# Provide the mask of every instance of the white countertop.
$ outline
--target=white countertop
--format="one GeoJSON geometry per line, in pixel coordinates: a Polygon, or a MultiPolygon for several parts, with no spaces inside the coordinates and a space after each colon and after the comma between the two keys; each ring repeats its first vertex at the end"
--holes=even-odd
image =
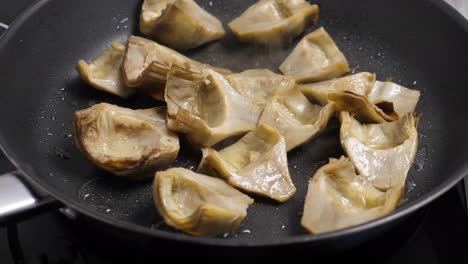
{"type": "Polygon", "coordinates": [[[468,0],[444,0],[450,4],[461,13],[466,17],[468,18],[468,0]]]}

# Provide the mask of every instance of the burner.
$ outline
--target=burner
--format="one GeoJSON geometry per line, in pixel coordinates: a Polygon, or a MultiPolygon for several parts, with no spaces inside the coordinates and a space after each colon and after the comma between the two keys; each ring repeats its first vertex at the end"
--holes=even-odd
{"type": "Polygon", "coordinates": [[[321,249],[310,249],[305,245],[301,248],[288,248],[222,249],[203,248],[150,241],[144,238],[114,230],[85,217],[78,215],[77,220],[70,220],[60,212],[52,212],[15,225],[9,226],[0,231],[0,263],[101,263],[118,263],[123,262],[140,263],[162,254],[179,254],[183,252],[192,255],[220,255],[225,254],[248,255],[313,255],[315,261],[322,258],[326,260],[344,260],[352,258],[373,259],[378,256],[380,261],[387,263],[406,263],[413,260],[417,263],[446,263],[453,259],[467,259],[464,254],[468,248],[468,231],[467,218],[462,201],[457,189],[453,189],[425,209],[419,211],[399,224],[394,228],[370,242],[353,249],[336,252],[325,251],[321,249]],[[16,262],[11,261],[16,258],[16,262]]]}

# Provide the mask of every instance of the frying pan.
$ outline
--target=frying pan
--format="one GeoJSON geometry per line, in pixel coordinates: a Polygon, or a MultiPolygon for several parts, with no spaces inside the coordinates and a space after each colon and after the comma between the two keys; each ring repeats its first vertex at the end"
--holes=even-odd
{"type": "MultiPolygon", "coordinates": [[[[175,242],[225,247],[236,246],[248,247],[294,245],[316,245],[338,243],[358,244],[390,228],[452,187],[468,173],[468,124],[464,110],[468,96],[468,59],[468,23],[462,16],[442,1],[432,0],[359,0],[353,1],[337,0],[315,1],[321,8],[320,22],[308,31],[324,25],[349,60],[353,72],[366,71],[375,72],[380,80],[389,79],[422,92],[417,111],[424,115],[419,126],[420,142],[415,163],[408,176],[404,203],[392,214],[368,223],[335,232],[316,235],[307,234],[299,225],[308,180],[331,157],[343,155],[338,138],[339,123],[333,119],[320,137],[288,154],[290,172],[298,193],[286,204],[277,204],[256,197],[256,203],[249,209],[247,218],[236,232],[225,237],[211,238],[196,238],[185,235],[166,226],[152,205],[151,182],[130,182],[110,175],[95,168],[74,146],[70,137],[73,111],[104,101],[132,108],[152,107],[159,104],[142,94],[125,101],[92,89],[81,80],[74,67],[79,59],[91,60],[101,53],[113,41],[125,42],[129,34],[137,34],[138,12],[141,2],[124,0],[88,0],[72,1],[40,0],[18,18],[0,40],[0,143],[5,153],[19,171],[0,177],[0,201],[10,203],[9,207],[2,207],[2,222],[14,219],[18,214],[55,206],[67,206],[103,226],[151,239],[159,239],[175,242]],[[27,189],[20,185],[17,176],[27,185],[27,189]],[[36,195],[31,197],[28,189],[35,189],[36,195]]],[[[224,39],[185,53],[197,60],[238,71],[250,68],[270,68],[274,71],[295,45],[301,36],[288,48],[276,49],[253,45],[241,44],[229,33],[224,39]]],[[[197,0],[199,4],[225,23],[237,16],[255,1],[197,0]]],[[[182,151],[174,165],[195,169],[201,155],[182,142],[182,151]]]]}

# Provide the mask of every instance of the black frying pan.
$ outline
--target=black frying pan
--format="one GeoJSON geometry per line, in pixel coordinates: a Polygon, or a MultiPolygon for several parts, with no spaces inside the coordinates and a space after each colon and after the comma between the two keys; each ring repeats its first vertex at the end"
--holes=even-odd
{"type": "MultiPolygon", "coordinates": [[[[290,172],[298,190],[293,199],[282,205],[258,199],[248,212],[248,216],[236,233],[225,238],[195,238],[177,232],[164,225],[154,208],[149,183],[133,183],[114,177],[95,168],[76,148],[69,137],[73,112],[99,102],[104,101],[128,107],[140,108],[158,105],[155,101],[141,96],[125,101],[94,90],[82,82],[74,67],[79,59],[94,59],[114,40],[125,42],[129,34],[138,34],[137,25],[140,1],[116,0],[89,0],[71,1],[43,0],[38,2],[16,20],[0,41],[0,145],[28,183],[44,191],[50,200],[55,200],[105,225],[150,238],[224,246],[258,246],[306,243],[318,245],[333,241],[355,244],[389,228],[403,218],[436,198],[453,186],[468,173],[468,125],[465,112],[468,96],[468,23],[455,11],[442,1],[432,0],[361,0],[357,1],[337,0],[317,1],[321,9],[320,23],[312,28],[324,25],[346,56],[355,72],[366,71],[375,72],[380,80],[391,78],[400,84],[423,91],[417,112],[424,114],[420,126],[420,142],[416,160],[407,180],[406,202],[390,215],[372,222],[337,232],[318,235],[307,234],[299,225],[308,180],[329,157],[339,157],[342,153],[338,139],[338,123],[334,120],[320,137],[289,154],[290,172]]],[[[270,49],[258,46],[241,44],[229,33],[223,40],[189,52],[190,56],[201,61],[239,71],[244,69],[265,67],[275,70],[291,49],[270,49]]],[[[226,23],[255,1],[197,0],[198,3],[226,23]]],[[[174,166],[195,168],[201,154],[182,145],[183,150],[174,166]]]]}

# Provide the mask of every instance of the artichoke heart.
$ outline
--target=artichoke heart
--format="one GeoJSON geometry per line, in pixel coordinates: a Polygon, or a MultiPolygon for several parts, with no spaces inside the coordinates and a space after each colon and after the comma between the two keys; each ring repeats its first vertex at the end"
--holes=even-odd
{"type": "Polygon", "coordinates": [[[250,42],[276,46],[289,44],[297,36],[307,27],[318,21],[319,9],[317,5],[312,5],[304,0],[260,0],[246,10],[238,17],[231,21],[228,25],[241,42],[250,42]]]}
{"type": "Polygon", "coordinates": [[[379,218],[388,214],[394,210],[402,195],[404,190],[402,186],[397,186],[387,191],[381,191],[377,189],[366,179],[355,173],[355,169],[352,163],[345,156],[338,159],[330,159],[329,163],[320,168],[315,174],[309,183],[303,214],[301,221],[302,226],[311,233],[321,233],[333,231],[360,224],[379,218]]]}
{"type": "Polygon", "coordinates": [[[279,67],[280,71],[284,74],[295,78],[296,82],[300,83],[322,81],[342,76],[350,70],[348,63],[344,55],[338,48],[335,43],[323,27],[322,27],[304,37],[279,67]]]}
{"type": "Polygon", "coordinates": [[[121,77],[120,70],[124,58],[125,50],[125,46],[115,41],[104,53],[91,63],[89,64],[82,60],[78,61],[76,68],[86,83],[97,89],[123,98],[127,98],[134,93],[133,89],[127,87],[121,77]]]}
{"type": "Polygon", "coordinates": [[[175,67],[173,67],[167,81],[165,98],[168,108],[168,126],[171,130],[186,134],[190,142],[196,146],[209,147],[229,137],[241,134],[255,129],[263,109],[260,105],[254,104],[236,91],[222,75],[212,70],[208,69],[200,73],[188,71],[175,67]]]}
{"type": "Polygon", "coordinates": [[[272,96],[280,91],[290,89],[295,86],[295,81],[293,78],[274,73],[267,69],[251,69],[238,73],[230,74],[225,76],[227,80],[233,88],[247,100],[262,107],[266,106],[272,96]]]}
{"type": "Polygon", "coordinates": [[[394,110],[392,102],[383,102],[378,105],[375,105],[369,101],[367,97],[355,94],[351,92],[330,92],[328,96],[330,101],[334,102],[336,112],[351,112],[358,121],[365,123],[380,123],[388,121],[393,121],[399,118],[398,114],[394,110]]]}
{"type": "Polygon", "coordinates": [[[226,179],[231,185],[244,191],[264,196],[280,202],[284,202],[290,199],[296,191],[296,189],[290,177],[287,161],[286,148],[284,139],[280,133],[275,129],[267,125],[263,124],[247,134],[234,144],[218,152],[210,148],[203,149],[203,158],[198,168],[198,172],[226,179]]]}
{"type": "Polygon", "coordinates": [[[357,95],[363,96],[367,96],[370,92],[376,82],[376,75],[366,72],[362,72],[356,74],[344,77],[321,82],[314,83],[302,84],[298,85],[302,93],[307,97],[312,100],[317,100],[323,105],[329,104],[328,94],[334,92],[351,92],[357,95]]]}
{"type": "Polygon", "coordinates": [[[73,123],[75,140],[81,151],[85,153],[89,159],[99,167],[119,176],[128,176],[139,178],[150,176],[156,169],[167,166],[177,157],[179,149],[179,141],[178,136],[167,129],[165,122],[166,111],[164,107],[159,107],[141,110],[133,110],[105,103],[100,103],[89,108],[75,112],[73,123]]]}
{"type": "Polygon", "coordinates": [[[340,137],[341,144],[350,159],[362,177],[364,177],[372,183],[377,189],[386,190],[398,186],[404,185],[409,170],[414,160],[417,149],[418,142],[417,127],[418,120],[413,112],[403,116],[397,121],[378,124],[369,124],[363,125],[356,120],[347,112],[342,112],[340,115],[341,124],[340,137]]]}
{"type": "Polygon", "coordinates": [[[366,72],[356,74],[323,82],[304,84],[298,85],[303,93],[310,99],[314,99],[324,105],[331,101],[335,102],[337,111],[345,111],[352,112],[359,121],[373,123],[380,123],[386,121],[395,121],[400,116],[414,111],[419,100],[420,92],[416,90],[412,90],[391,82],[382,82],[376,81],[376,75],[366,72]]]}
{"type": "Polygon", "coordinates": [[[330,118],[334,112],[333,104],[330,103],[325,106],[314,105],[296,88],[281,92],[272,99],[265,109],[258,124],[267,124],[275,128],[284,136],[287,150],[288,151],[312,139],[325,128],[330,118]]]}
{"type": "Polygon", "coordinates": [[[140,31],[144,34],[154,39],[163,44],[178,50],[185,50],[197,47],[206,43],[222,38],[225,34],[224,28],[219,20],[199,6],[194,0],[144,0],[140,16],[140,31]]]}
{"type": "Polygon", "coordinates": [[[160,89],[164,89],[168,73],[173,65],[189,70],[200,71],[205,68],[209,68],[224,74],[231,73],[229,70],[210,66],[191,59],[171,49],[150,40],[141,37],[131,36],[128,41],[126,54],[125,55],[122,70],[123,78],[127,86],[132,87],[142,86],[159,87],[160,89]]]}
{"type": "Polygon", "coordinates": [[[404,114],[414,112],[420,97],[420,92],[416,90],[412,90],[391,82],[381,82],[377,81],[374,86],[371,90],[367,97],[371,103],[378,105],[384,102],[390,102],[393,104],[394,110],[398,115],[403,116],[404,114]]]}
{"type": "Polygon", "coordinates": [[[224,234],[235,230],[246,216],[248,207],[254,202],[251,198],[232,187],[222,180],[193,172],[183,168],[172,168],[165,171],[160,171],[156,173],[153,185],[153,196],[155,204],[160,214],[164,219],[167,224],[184,232],[196,236],[215,236],[224,234]]]}

